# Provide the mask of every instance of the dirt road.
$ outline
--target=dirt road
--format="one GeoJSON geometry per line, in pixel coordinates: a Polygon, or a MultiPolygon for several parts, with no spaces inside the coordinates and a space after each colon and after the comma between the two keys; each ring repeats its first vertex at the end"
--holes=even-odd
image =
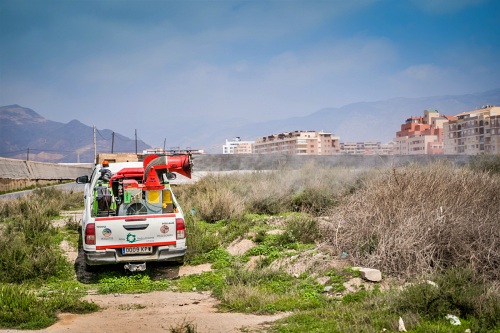
{"type": "MultiPolygon", "coordinates": [[[[195,327],[197,333],[261,332],[267,324],[285,316],[284,314],[270,315],[256,315],[236,313],[226,313],[218,312],[216,306],[218,301],[207,292],[190,292],[186,293],[165,291],[140,294],[115,294],[99,295],[94,293],[87,295],[85,299],[96,303],[101,307],[101,311],[85,315],[63,313],[58,315],[59,321],[44,330],[24,330],[0,329],[0,333],[26,333],[30,332],[51,333],[73,332],[78,333],[122,333],[135,332],[146,333],[169,332],[172,327],[179,328],[183,322],[190,323],[195,327]]],[[[76,278],[81,282],[86,283],[92,279],[92,273],[85,272],[83,254],[71,246],[64,240],[61,245],[68,260],[75,265],[76,278]]],[[[158,279],[164,278],[169,279],[191,274],[198,274],[211,269],[209,264],[195,266],[171,266],[158,270],[158,279]]],[[[81,212],[63,212],[64,219],[53,221],[56,228],[64,225],[69,217],[77,221],[81,218],[81,212]]],[[[232,246],[237,250],[242,246],[247,246],[243,243],[232,246]]]]}
{"type": "Polygon", "coordinates": [[[93,332],[110,333],[145,332],[143,333],[170,332],[170,327],[179,327],[184,321],[192,323],[196,328],[196,332],[200,333],[237,332],[256,332],[265,328],[266,324],[281,318],[284,314],[262,316],[237,313],[219,313],[215,307],[217,301],[208,294],[192,292],[187,293],[165,292],[153,292],[144,294],[94,295],[90,295],[85,298],[93,301],[105,309],[95,313],[82,315],[68,314],[60,314],[58,322],[49,328],[36,331],[0,330],[4,333],[36,332],[53,333],[71,332],[80,333],[89,333],[93,332]]]}
{"type": "MultiPolygon", "coordinates": [[[[164,291],[150,293],[136,294],[110,294],[104,295],[92,294],[85,296],[86,300],[95,302],[103,309],[98,312],[83,315],[62,313],[58,315],[59,321],[50,327],[42,330],[32,331],[5,329],[0,329],[0,333],[26,333],[30,332],[51,333],[73,332],[90,333],[95,332],[110,333],[145,332],[143,333],[169,332],[172,327],[179,328],[183,322],[190,323],[195,327],[197,333],[240,332],[260,332],[271,322],[283,317],[285,314],[269,315],[258,315],[218,312],[216,306],[218,302],[215,298],[211,297],[209,292],[189,292],[185,293],[164,291]]],[[[163,278],[174,274],[179,276],[191,274],[197,274],[211,269],[209,264],[197,266],[184,266],[165,270],[163,278]]],[[[83,276],[79,278],[85,280],[83,276]]],[[[78,257],[74,260],[79,261],[78,257]]]]}

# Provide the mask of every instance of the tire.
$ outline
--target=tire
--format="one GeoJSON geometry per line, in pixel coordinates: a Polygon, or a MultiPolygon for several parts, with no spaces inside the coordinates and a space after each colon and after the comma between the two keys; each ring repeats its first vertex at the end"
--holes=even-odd
{"type": "Polygon", "coordinates": [[[99,270],[99,266],[88,265],[86,262],[84,265],[84,270],[89,273],[94,273],[98,271],[99,270]]]}

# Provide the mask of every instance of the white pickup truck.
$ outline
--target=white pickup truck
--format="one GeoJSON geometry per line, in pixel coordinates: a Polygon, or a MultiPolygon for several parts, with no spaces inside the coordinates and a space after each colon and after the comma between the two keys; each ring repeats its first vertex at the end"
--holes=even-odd
{"type": "Polygon", "coordinates": [[[98,265],[123,263],[125,268],[131,271],[145,271],[147,262],[170,261],[183,263],[186,252],[186,227],[183,213],[170,186],[169,180],[175,179],[174,171],[190,178],[192,165],[190,154],[170,156],[149,155],[141,162],[105,163],[96,165],[91,176],[81,176],[76,179],[76,183],[85,184],[84,197],[84,210],[82,220],[82,239],[85,262],[88,270],[98,265]]]}

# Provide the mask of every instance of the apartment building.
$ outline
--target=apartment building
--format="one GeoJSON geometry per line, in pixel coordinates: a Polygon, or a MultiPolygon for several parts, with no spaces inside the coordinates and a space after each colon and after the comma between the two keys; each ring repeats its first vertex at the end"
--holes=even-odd
{"type": "Polygon", "coordinates": [[[240,137],[237,137],[232,140],[227,140],[226,138],[226,143],[222,146],[223,152],[223,154],[251,154],[253,150],[253,147],[254,141],[242,141],[240,137]]]}
{"type": "Polygon", "coordinates": [[[298,131],[280,133],[258,138],[255,142],[254,147],[254,153],[261,154],[280,154],[303,155],[332,155],[340,152],[339,136],[334,136],[330,133],[322,131],[298,131]]]}
{"type": "Polygon", "coordinates": [[[393,142],[389,143],[373,142],[340,142],[340,154],[357,155],[387,155],[393,153],[393,142]]]}
{"type": "Polygon", "coordinates": [[[487,154],[500,154],[500,107],[486,105],[479,109],[458,114],[444,126],[444,154],[470,155],[487,154]]]}
{"type": "Polygon", "coordinates": [[[440,115],[437,110],[424,110],[424,116],[408,118],[405,123],[401,125],[401,130],[396,133],[396,138],[393,139],[394,143],[394,153],[401,155],[441,154],[444,154],[443,139],[443,125],[452,118],[440,115]]]}

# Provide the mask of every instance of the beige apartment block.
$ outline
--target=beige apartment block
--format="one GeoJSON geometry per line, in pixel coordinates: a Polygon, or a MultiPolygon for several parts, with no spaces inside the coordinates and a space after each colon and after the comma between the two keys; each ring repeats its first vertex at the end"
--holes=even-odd
{"type": "Polygon", "coordinates": [[[449,121],[444,127],[444,150],[445,154],[471,155],[486,154],[500,154],[500,107],[486,105],[479,109],[458,114],[454,119],[449,121]]]}
{"type": "Polygon", "coordinates": [[[339,137],[323,131],[299,131],[280,133],[258,138],[254,145],[254,153],[261,154],[279,154],[302,155],[331,155],[339,153],[340,150],[339,137]]]}
{"type": "Polygon", "coordinates": [[[241,143],[237,146],[234,149],[234,154],[252,154],[253,152],[253,143],[244,142],[246,143],[241,143]]]}
{"type": "Polygon", "coordinates": [[[396,133],[396,138],[393,139],[394,143],[394,154],[403,155],[444,154],[443,139],[443,127],[452,117],[440,115],[438,111],[434,110],[424,110],[424,116],[408,118],[405,123],[401,125],[401,130],[396,133]]]}
{"type": "Polygon", "coordinates": [[[393,143],[386,143],[384,144],[380,142],[345,142],[340,144],[340,153],[350,155],[387,155],[393,153],[393,143]]]}

